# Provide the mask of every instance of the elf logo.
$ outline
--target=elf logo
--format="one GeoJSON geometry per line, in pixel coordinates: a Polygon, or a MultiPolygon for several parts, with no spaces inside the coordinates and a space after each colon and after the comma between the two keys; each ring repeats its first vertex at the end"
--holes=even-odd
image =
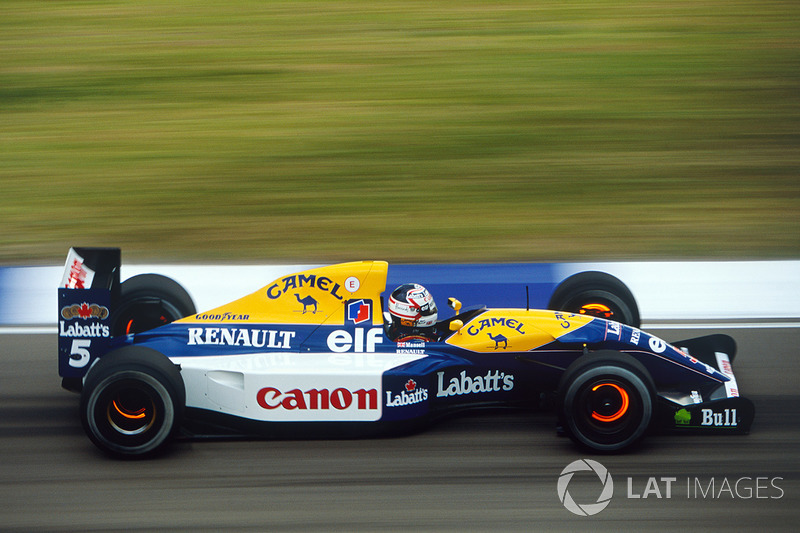
{"type": "Polygon", "coordinates": [[[383,330],[379,327],[367,329],[363,328],[356,328],[352,331],[342,330],[335,330],[328,335],[327,342],[327,346],[329,350],[335,353],[342,353],[351,351],[358,352],[374,352],[377,344],[381,342],[383,337],[383,330]]]}

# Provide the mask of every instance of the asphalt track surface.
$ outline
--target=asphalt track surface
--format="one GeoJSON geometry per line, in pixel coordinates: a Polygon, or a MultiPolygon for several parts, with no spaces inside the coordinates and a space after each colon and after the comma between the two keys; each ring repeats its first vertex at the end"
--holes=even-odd
{"type": "MultiPolygon", "coordinates": [[[[589,457],[564,438],[556,437],[552,415],[500,411],[482,412],[448,419],[423,432],[405,437],[369,440],[180,442],[164,457],[146,461],[114,461],[98,452],[83,433],[78,416],[78,396],[61,389],[56,372],[56,335],[0,334],[0,531],[216,530],[221,531],[551,531],[563,530],[685,531],[799,531],[800,512],[800,327],[722,330],[657,331],[658,336],[673,340],[714,332],[729,332],[740,344],[734,367],[741,391],[756,403],[756,419],[751,435],[744,436],[654,436],[633,454],[589,457]],[[593,516],[577,516],[566,509],[557,496],[558,476],[568,464],[585,456],[604,464],[615,483],[609,506],[593,516]]],[[[569,495],[579,504],[596,502],[603,484],[592,472],[578,472],[568,484],[569,495]]]]}

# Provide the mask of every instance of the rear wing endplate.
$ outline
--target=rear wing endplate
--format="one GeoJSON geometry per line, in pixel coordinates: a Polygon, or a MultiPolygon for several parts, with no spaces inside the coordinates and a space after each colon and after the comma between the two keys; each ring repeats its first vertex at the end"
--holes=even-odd
{"type": "Polygon", "coordinates": [[[111,314],[118,296],[120,281],[121,252],[119,248],[70,248],[58,292],[59,375],[67,381],[82,378],[95,358],[107,352],[111,339],[111,314]]]}

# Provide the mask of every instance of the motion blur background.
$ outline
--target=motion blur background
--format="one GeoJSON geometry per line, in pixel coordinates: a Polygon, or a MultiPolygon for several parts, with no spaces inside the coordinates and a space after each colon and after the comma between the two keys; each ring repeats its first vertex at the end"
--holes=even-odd
{"type": "Polygon", "coordinates": [[[325,261],[372,258],[406,262],[515,261],[645,258],[795,258],[800,253],[800,2],[767,0],[657,1],[414,1],[408,0],[262,1],[3,1],[0,5],[0,264],[59,263],[70,245],[121,245],[126,260],[325,261]]]}

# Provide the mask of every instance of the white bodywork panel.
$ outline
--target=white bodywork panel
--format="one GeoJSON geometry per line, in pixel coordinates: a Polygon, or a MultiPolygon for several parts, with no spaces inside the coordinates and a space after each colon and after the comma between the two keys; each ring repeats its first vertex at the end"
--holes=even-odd
{"type": "Polygon", "coordinates": [[[191,357],[172,357],[172,361],[180,366],[186,390],[186,406],[209,410],[261,421],[290,422],[353,421],[378,421],[382,415],[382,373],[401,365],[426,357],[426,355],[386,353],[272,353],[191,357]]]}

